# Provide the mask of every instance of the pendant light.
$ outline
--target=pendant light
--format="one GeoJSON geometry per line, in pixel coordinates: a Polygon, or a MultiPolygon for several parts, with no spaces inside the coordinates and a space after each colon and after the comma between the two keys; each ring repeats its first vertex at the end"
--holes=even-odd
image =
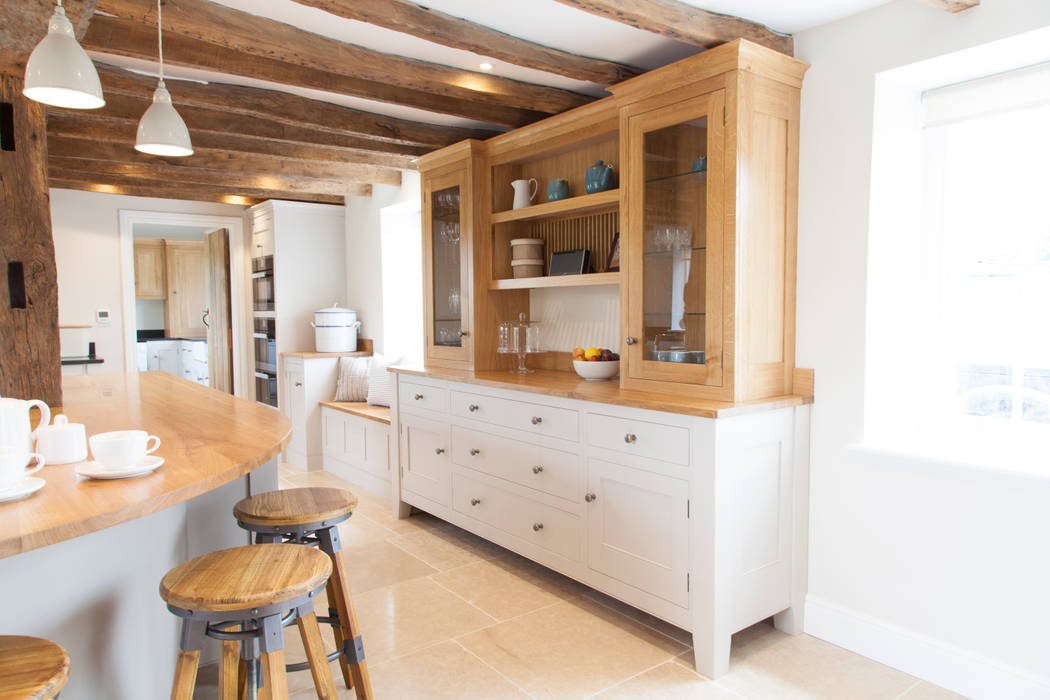
{"type": "Polygon", "coordinates": [[[33,50],[26,65],[23,94],[28,98],[48,105],[78,109],[97,109],[105,105],[100,82],[97,72],[90,58],[76,40],[73,26],[66,14],[61,0],[58,0],[56,8],[48,24],[48,33],[33,50]]]}
{"type": "Polygon", "coordinates": [[[160,156],[190,156],[194,153],[187,127],[173,106],[170,94],[165,88],[161,23],[161,0],[157,0],[158,49],[159,65],[159,81],[153,97],[153,102],[140,119],[138,127],[135,149],[144,153],[160,156]]]}

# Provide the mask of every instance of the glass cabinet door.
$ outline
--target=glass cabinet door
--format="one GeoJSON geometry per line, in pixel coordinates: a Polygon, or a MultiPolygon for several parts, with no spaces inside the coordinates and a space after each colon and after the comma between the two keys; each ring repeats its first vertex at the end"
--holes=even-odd
{"type": "Polygon", "coordinates": [[[632,378],[711,385],[722,384],[722,260],[724,147],[724,91],[716,92],[629,117],[629,232],[628,376],[632,378]]]}
{"type": "Polygon", "coordinates": [[[468,270],[470,262],[467,258],[469,231],[465,225],[464,208],[468,205],[465,190],[465,176],[460,172],[427,181],[424,190],[424,220],[426,224],[424,235],[427,239],[425,264],[429,279],[425,280],[428,296],[426,314],[427,331],[426,336],[428,358],[469,361],[470,355],[468,323],[469,279],[468,270]]]}

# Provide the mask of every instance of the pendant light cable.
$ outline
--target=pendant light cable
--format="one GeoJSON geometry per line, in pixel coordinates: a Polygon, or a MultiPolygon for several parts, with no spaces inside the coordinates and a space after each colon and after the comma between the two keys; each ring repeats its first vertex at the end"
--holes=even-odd
{"type": "Polygon", "coordinates": [[[152,103],[140,120],[136,142],[136,150],[158,156],[173,157],[189,156],[194,153],[188,130],[172,104],[171,97],[165,86],[164,75],[162,22],[162,0],[157,0],[157,16],[159,79],[152,103]]]}
{"type": "MultiPolygon", "coordinates": [[[[162,5],[161,0],[157,0],[157,18],[158,40],[159,74],[160,83],[163,85],[164,79],[164,65],[163,56],[162,33],[162,5]]],[[[59,4],[61,4],[61,0],[59,0],[59,4]]]]}

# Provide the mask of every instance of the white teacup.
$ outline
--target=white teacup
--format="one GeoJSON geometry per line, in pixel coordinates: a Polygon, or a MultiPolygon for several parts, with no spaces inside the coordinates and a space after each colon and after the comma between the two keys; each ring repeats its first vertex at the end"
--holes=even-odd
{"type": "Polygon", "coordinates": [[[8,488],[17,484],[30,475],[40,470],[45,464],[44,458],[39,454],[30,452],[20,445],[2,445],[0,449],[0,490],[8,488]],[[26,468],[30,461],[36,459],[37,465],[28,471],[26,468]]]}
{"type": "Polygon", "coordinates": [[[159,437],[151,435],[142,430],[123,430],[96,434],[89,437],[89,443],[94,460],[99,462],[109,469],[117,470],[131,467],[147,455],[155,451],[161,445],[159,437]]]}

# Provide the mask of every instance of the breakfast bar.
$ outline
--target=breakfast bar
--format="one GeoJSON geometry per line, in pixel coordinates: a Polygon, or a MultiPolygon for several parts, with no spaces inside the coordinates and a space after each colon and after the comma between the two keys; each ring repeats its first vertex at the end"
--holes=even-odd
{"type": "Polygon", "coordinates": [[[35,475],[47,484],[27,499],[0,504],[0,592],[8,602],[4,612],[6,632],[48,638],[66,648],[73,667],[65,693],[71,697],[128,698],[161,697],[167,694],[176,659],[178,624],[156,593],[160,579],[170,568],[198,554],[247,543],[247,536],[237,526],[231,513],[233,504],[247,495],[276,489],[276,457],[289,441],[290,421],[278,411],[158,372],[68,376],[63,381],[64,407],[52,409],[85,426],[88,434],[136,427],[159,437],[164,466],[142,477],[114,480],[92,480],[76,475],[76,464],[49,465],[35,475]]]}

